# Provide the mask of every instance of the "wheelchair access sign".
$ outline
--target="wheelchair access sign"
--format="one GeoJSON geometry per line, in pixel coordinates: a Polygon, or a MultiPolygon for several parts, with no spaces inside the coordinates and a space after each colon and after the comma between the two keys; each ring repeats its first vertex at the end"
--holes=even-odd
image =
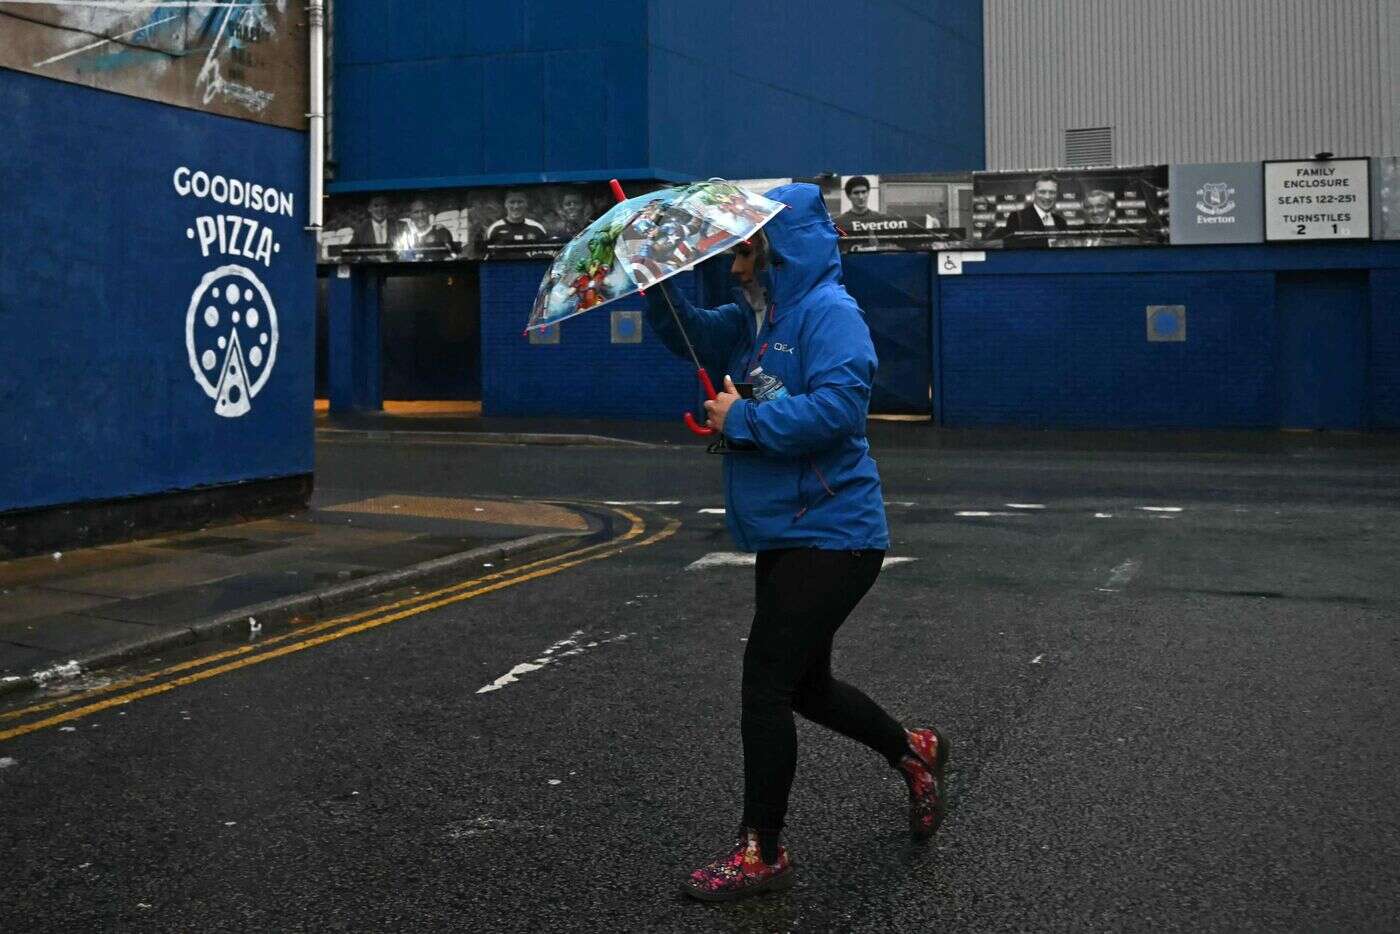
{"type": "Polygon", "coordinates": [[[985,251],[945,251],[937,253],[937,270],[939,275],[962,275],[964,263],[985,261],[985,251]]]}

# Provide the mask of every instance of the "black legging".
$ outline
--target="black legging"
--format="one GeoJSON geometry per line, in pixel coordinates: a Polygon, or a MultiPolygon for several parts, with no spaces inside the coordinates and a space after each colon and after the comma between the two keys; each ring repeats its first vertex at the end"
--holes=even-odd
{"type": "Polygon", "coordinates": [[[869,746],[893,764],[908,751],[904,729],[864,693],[832,677],[830,664],[834,634],[878,577],[884,553],[876,550],[842,551],[796,548],[758,552],[756,576],[756,610],[744,657],[742,692],[742,732],[745,761],[745,826],[774,832],[782,827],[796,765],[796,734],[793,712],[869,746]]]}

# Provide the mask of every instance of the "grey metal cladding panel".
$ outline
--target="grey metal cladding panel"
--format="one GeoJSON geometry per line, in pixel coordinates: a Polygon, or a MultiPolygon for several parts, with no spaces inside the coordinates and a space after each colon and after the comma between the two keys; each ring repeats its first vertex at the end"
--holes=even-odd
{"type": "Polygon", "coordinates": [[[1400,154],[1400,0],[987,0],[985,10],[988,168],[1055,166],[1062,156],[1065,129],[1112,125],[1116,160],[1122,164],[1291,158],[1327,148],[1339,154],[1400,154]]]}

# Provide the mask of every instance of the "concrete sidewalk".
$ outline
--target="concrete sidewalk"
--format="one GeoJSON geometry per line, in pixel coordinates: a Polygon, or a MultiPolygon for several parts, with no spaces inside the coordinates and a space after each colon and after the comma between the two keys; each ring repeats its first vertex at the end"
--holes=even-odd
{"type": "Polygon", "coordinates": [[[340,604],[389,589],[478,570],[486,563],[500,563],[555,548],[601,529],[598,522],[567,508],[526,501],[413,496],[317,493],[309,510],[290,516],[215,527],[148,540],[0,562],[0,692],[20,690],[53,677],[102,667],[125,659],[249,626],[249,616],[266,626],[323,613],[340,604]]]}

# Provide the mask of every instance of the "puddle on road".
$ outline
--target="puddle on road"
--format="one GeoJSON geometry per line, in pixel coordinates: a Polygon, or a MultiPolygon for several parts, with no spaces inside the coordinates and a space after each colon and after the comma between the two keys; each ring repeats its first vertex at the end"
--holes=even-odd
{"type": "Polygon", "coordinates": [[[100,673],[82,673],[75,677],[48,681],[34,691],[33,696],[48,699],[57,698],[77,693],[104,688],[111,684],[116,676],[115,669],[105,669],[100,673]]]}

